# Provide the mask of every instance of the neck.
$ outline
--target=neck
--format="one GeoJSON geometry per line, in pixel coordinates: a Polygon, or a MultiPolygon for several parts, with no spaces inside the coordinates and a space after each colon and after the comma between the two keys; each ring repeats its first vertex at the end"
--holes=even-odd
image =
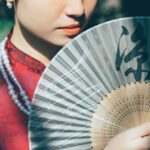
{"type": "Polygon", "coordinates": [[[11,42],[18,48],[25,53],[37,60],[41,62],[46,66],[48,65],[50,61],[54,56],[61,48],[61,47],[53,45],[39,38],[34,35],[29,31],[23,27],[15,25],[14,28],[11,38],[11,42]]]}

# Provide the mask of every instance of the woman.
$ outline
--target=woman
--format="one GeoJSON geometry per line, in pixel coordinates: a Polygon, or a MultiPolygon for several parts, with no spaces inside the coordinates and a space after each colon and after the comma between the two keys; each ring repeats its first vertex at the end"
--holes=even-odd
{"type": "MultiPolygon", "coordinates": [[[[14,5],[15,11],[15,24],[13,30],[9,35],[7,40],[2,43],[1,48],[0,67],[1,71],[0,78],[0,150],[29,150],[28,141],[27,128],[28,120],[28,116],[31,108],[30,103],[32,99],[35,88],[40,77],[43,71],[49,62],[52,58],[64,45],[70,41],[77,35],[84,30],[92,14],[98,0],[29,0],[7,0],[7,5],[10,9],[14,5]]],[[[108,150],[113,149],[118,150],[115,143],[119,140],[120,144],[125,142],[121,138],[125,136],[123,132],[119,137],[117,136],[109,143],[106,149],[108,150]]],[[[127,150],[127,146],[129,147],[128,150],[141,150],[136,147],[130,147],[130,143],[134,143],[135,139],[139,139],[139,135],[135,136],[133,140],[130,135],[125,138],[128,139],[132,139],[126,144],[121,144],[120,150],[127,150]]],[[[127,133],[133,133],[133,131],[139,134],[139,130],[145,134],[140,135],[140,138],[145,135],[149,134],[149,124],[146,124],[141,127],[129,130],[127,133]]],[[[141,146],[145,146],[145,143],[141,143],[141,146]]],[[[147,140],[147,137],[142,138],[147,140]]]]}
{"type": "Polygon", "coordinates": [[[53,56],[58,52],[60,48],[73,39],[77,35],[84,30],[92,14],[98,0],[29,0],[7,0],[7,5],[10,9],[14,5],[15,15],[15,24],[12,31],[9,35],[7,40],[2,44],[1,49],[1,63],[0,86],[0,144],[0,150],[28,150],[28,139],[27,130],[28,118],[29,112],[31,108],[29,101],[31,102],[35,88],[40,77],[43,71],[53,56]]]}

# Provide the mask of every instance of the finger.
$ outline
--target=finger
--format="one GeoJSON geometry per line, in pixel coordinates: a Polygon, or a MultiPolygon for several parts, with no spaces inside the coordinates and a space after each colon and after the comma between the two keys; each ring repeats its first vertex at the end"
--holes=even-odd
{"type": "Polygon", "coordinates": [[[108,146],[107,148],[106,146],[104,150],[108,150],[108,146]]]}
{"type": "Polygon", "coordinates": [[[143,137],[141,137],[133,141],[135,142],[131,143],[130,147],[131,145],[131,149],[139,149],[146,150],[150,149],[150,136],[146,136],[146,137],[141,138],[143,137]]]}
{"type": "Polygon", "coordinates": [[[150,122],[143,124],[137,127],[133,128],[132,135],[133,133],[134,137],[142,137],[150,135],[150,122]]]}

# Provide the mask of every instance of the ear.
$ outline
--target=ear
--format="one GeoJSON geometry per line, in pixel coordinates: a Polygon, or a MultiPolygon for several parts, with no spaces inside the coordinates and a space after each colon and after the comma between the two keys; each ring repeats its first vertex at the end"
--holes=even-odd
{"type": "Polygon", "coordinates": [[[13,0],[5,0],[8,2],[13,3],[15,1],[13,0]]]}
{"type": "Polygon", "coordinates": [[[13,5],[14,1],[15,0],[6,0],[6,4],[9,9],[11,9],[13,5]]]}

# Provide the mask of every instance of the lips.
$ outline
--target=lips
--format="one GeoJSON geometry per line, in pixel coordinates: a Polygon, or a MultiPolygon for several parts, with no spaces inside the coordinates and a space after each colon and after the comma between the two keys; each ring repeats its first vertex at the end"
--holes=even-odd
{"type": "Polygon", "coordinates": [[[67,35],[70,35],[71,36],[79,34],[81,30],[81,28],[80,24],[73,24],[69,25],[65,27],[62,28],[63,32],[67,35]]]}

